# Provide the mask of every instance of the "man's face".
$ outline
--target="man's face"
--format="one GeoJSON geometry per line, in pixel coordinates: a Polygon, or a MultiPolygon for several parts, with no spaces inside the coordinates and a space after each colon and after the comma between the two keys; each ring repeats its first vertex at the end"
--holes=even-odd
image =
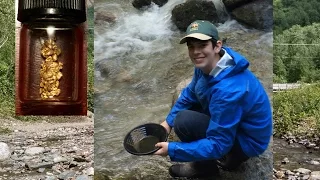
{"type": "Polygon", "coordinates": [[[212,42],[210,40],[204,41],[199,40],[195,39],[191,39],[187,41],[188,50],[189,52],[189,56],[194,64],[196,68],[198,68],[208,73],[215,67],[216,63],[219,59],[219,57],[218,53],[220,50],[220,48],[216,46],[213,46],[212,42]]]}

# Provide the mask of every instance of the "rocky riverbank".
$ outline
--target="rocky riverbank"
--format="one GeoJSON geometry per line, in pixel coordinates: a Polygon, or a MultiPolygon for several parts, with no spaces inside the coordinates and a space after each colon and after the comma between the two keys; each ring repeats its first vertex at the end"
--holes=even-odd
{"type": "Polygon", "coordinates": [[[276,180],[282,179],[299,180],[320,180],[320,153],[319,149],[320,143],[318,135],[313,137],[314,138],[309,138],[301,136],[295,136],[291,134],[287,135],[283,136],[282,135],[281,140],[274,142],[274,160],[273,179],[276,180]]]}
{"type": "Polygon", "coordinates": [[[293,171],[286,169],[282,169],[278,170],[274,169],[273,171],[274,175],[273,176],[273,180],[281,180],[285,179],[292,180],[320,180],[320,171],[312,171],[308,169],[304,168],[297,168],[299,169],[294,169],[293,171]]]}
{"type": "Polygon", "coordinates": [[[93,114],[87,117],[69,117],[63,118],[62,122],[54,123],[48,118],[41,122],[24,122],[12,119],[1,119],[2,123],[1,128],[6,130],[6,133],[0,134],[0,180],[14,180],[18,179],[25,180],[58,180],[65,180],[69,179],[78,180],[89,180],[93,179],[94,171],[94,163],[93,140],[94,129],[93,114]]]}

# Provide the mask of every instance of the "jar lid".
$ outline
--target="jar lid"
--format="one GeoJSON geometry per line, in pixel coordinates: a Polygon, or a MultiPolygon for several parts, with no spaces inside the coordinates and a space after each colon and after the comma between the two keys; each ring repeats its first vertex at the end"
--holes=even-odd
{"type": "Polygon", "coordinates": [[[19,0],[18,9],[18,15],[17,19],[22,23],[34,21],[70,21],[74,23],[81,23],[86,21],[86,5],[85,0],[19,0]]]}

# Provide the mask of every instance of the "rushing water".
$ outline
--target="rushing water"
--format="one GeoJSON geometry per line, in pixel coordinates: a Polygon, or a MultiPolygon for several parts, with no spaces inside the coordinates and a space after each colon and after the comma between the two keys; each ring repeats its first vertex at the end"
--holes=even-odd
{"type": "MultiPolygon", "coordinates": [[[[110,10],[116,17],[116,22],[95,25],[95,64],[96,68],[95,77],[95,87],[96,91],[95,102],[95,169],[96,173],[104,174],[111,179],[164,179],[168,178],[167,168],[172,164],[168,158],[153,156],[134,156],[126,152],[123,147],[123,139],[127,132],[137,125],[149,122],[159,123],[164,120],[170,108],[172,100],[172,93],[179,82],[191,76],[193,71],[192,64],[188,57],[186,46],[178,43],[183,34],[178,31],[171,21],[171,11],[175,5],[183,3],[183,0],[171,0],[164,6],[159,8],[156,4],[144,11],[138,11],[125,1],[106,1],[100,0],[94,4],[96,9],[110,10]]],[[[245,28],[232,19],[218,27],[222,37],[227,39],[227,45],[244,54],[252,63],[251,68],[260,78],[268,90],[272,84],[272,34],[245,28]]]]}

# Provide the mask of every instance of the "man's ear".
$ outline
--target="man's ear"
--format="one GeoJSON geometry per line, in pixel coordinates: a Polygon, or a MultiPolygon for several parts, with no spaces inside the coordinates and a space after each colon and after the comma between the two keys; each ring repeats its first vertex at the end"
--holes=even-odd
{"type": "Polygon", "coordinates": [[[222,41],[218,40],[216,43],[216,45],[214,49],[215,53],[219,53],[222,47],[222,41]]]}

